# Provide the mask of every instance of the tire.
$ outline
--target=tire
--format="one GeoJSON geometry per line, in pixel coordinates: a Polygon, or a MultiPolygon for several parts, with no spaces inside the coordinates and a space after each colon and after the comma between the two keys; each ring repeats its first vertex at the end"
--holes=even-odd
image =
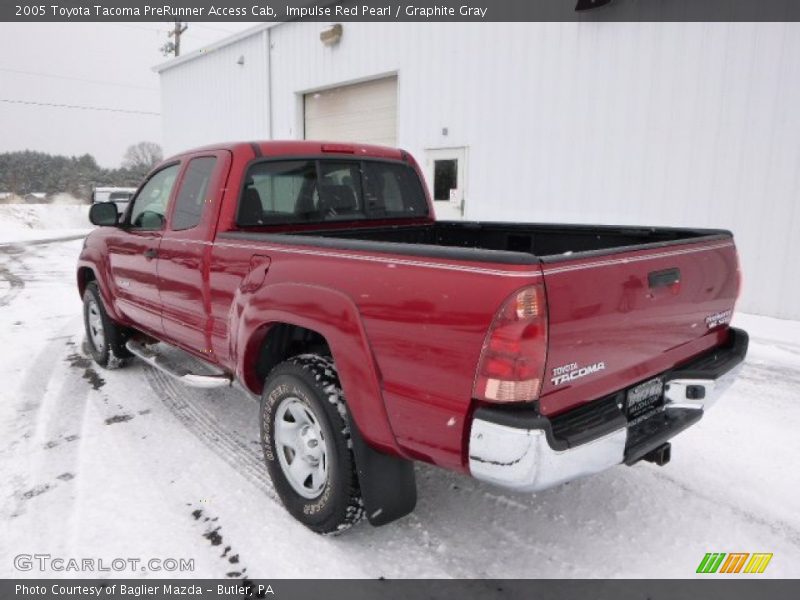
{"type": "Polygon", "coordinates": [[[83,312],[87,346],[95,362],[102,367],[119,366],[123,360],[132,356],[125,346],[128,336],[128,330],[120,326],[110,319],[106,311],[96,282],[93,281],[87,284],[83,297],[83,312]]]}
{"type": "Polygon", "coordinates": [[[352,448],[346,405],[333,360],[318,355],[304,354],[292,358],[274,367],[266,380],[261,402],[261,441],[267,467],[275,489],[289,513],[311,530],[323,534],[343,532],[363,518],[364,512],[352,448]]]}

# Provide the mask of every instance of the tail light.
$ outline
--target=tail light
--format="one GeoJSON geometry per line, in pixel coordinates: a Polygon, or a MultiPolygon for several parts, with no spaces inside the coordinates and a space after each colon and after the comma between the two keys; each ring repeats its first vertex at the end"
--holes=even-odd
{"type": "Polygon", "coordinates": [[[493,402],[524,402],[538,399],[544,375],[547,344],[547,319],[546,302],[543,286],[537,285],[520,289],[504,303],[494,318],[483,345],[472,395],[478,399],[493,402]]]}
{"type": "Polygon", "coordinates": [[[736,282],[736,297],[734,301],[734,307],[738,302],[741,297],[743,289],[744,282],[743,277],[741,266],[741,261],[738,252],[735,248],[735,252],[736,282]]]}

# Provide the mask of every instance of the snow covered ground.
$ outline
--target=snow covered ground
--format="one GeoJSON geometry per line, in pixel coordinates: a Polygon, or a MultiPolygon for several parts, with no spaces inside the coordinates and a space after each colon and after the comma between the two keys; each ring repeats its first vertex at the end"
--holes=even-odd
{"type": "Polygon", "coordinates": [[[59,204],[0,204],[0,246],[15,242],[45,240],[49,239],[85,236],[92,228],[88,218],[89,205],[59,204]]]}
{"type": "MultiPolygon", "coordinates": [[[[318,537],[291,519],[278,503],[261,461],[256,424],[257,404],[240,391],[200,391],[183,388],[138,362],[115,372],[97,369],[84,354],[80,302],[74,286],[74,265],[81,241],[0,246],[0,311],[2,315],[0,377],[0,530],[0,577],[41,575],[13,570],[13,557],[21,553],[110,560],[120,557],[194,559],[195,571],[184,576],[227,577],[692,577],[705,552],[774,552],[764,577],[800,577],[800,355],[800,323],[742,315],[736,321],[752,333],[751,351],[741,379],[703,421],[674,440],[672,462],[664,468],[648,464],[619,468],[535,495],[517,495],[432,467],[418,465],[419,503],[413,515],[381,529],[362,524],[341,537],[318,537]]],[[[138,571],[132,575],[159,576],[165,573],[138,571]]],[[[44,576],[78,576],[51,571],[44,576]]]]}

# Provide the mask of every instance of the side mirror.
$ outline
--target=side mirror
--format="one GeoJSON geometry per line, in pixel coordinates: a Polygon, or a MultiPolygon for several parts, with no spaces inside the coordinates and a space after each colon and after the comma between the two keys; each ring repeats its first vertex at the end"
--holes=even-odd
{"type": "Polygon", "coordinates": [[[117,226],[119,221],[119,216],[116,205],[112,202],[102,202],[93,204],[90,208],[89,215],[89,219],[91,223],[97,226],[117,226]]]}

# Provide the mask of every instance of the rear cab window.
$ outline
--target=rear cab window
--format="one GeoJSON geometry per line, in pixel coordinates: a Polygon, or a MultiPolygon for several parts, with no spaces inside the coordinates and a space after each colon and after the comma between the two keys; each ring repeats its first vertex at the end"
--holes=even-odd
{"type": "Polygon", "coordinates": [[[248,169],[239,201],[237,225],[244,228],[287,223],[315,223],[372,219],[427,217],[428,207],[424,191],[416,171],[406,164],[379,160],[303,159],[299,160],[281,159],[254,163],[248,169]]]}

